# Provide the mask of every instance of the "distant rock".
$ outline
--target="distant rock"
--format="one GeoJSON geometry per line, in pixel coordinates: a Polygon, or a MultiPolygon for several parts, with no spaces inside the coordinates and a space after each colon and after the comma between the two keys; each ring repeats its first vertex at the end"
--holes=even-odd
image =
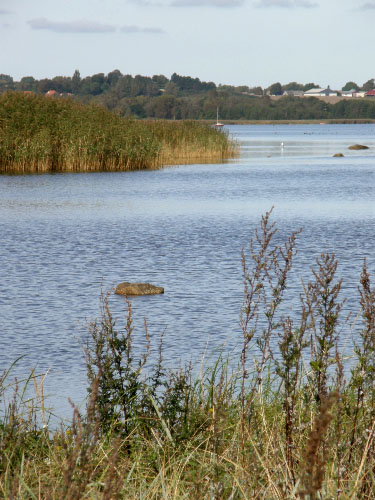
{"type": "Polygon", "coordinates": [[[364,145],[356,144],[355,145],[349,146],[349,148],[347,149],[354,150],[362,150],[369,149],[369,147],[364,145]]]}
{"type": "Polygon", "coordinates": [[[341,153],[337,153],[332,156],[334,157],[343,157],[345,156],[341,153]]]}
{"type": "Polygon", "coordinates": [[[151,284],[147,283],[137,283],[123,282],[116,287],[115,294],[122,295],[131,295],[136,296],[145,295],[164,294],[164,288],[159,286],[155,286],[151,284]]]}

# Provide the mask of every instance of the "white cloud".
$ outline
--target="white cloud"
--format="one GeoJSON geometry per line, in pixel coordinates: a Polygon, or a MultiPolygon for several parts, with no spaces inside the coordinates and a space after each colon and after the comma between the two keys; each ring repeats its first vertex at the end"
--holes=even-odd
{"type": "Polygon", "coordinates": [[[212,7],[229,8],[238,7],[244,4],[244,0],[173,0],[170,5],[177,7],[212,7]]]}
{"type": "Polygon", "coordinates": [[[11,11],[10,11],[6,9],[0,9],[0,15],[7,15],[11,14],[11,11]]]}
{"type": "Polygon", "coordinates": [[[298,8],[313,8],[318,6],[317,2],[312,2],[308,0],[260,0],[254,4],[261,8],[274,8],[272,7],[281,8],[285,8],[289,9],[298,8]]]}
{"type": "Polygon", "coordinates": [[[28,21],[28,23],[32,29],[37,30],[46,30],[58,33],[112,33],[116,31],[116,26],[87,21],[83,20],[67,22],[55,21],[50,21],[45,18],[39,18],[28,21]]]}
{"type": "Polygon", "coordinates": [[[128,0],[129,2],[137,5],[143,7],[162,7],[163,5],[163,4],[157,1],[143,0],[128,0]]]}
{"type": "Polygon", "coordinates": [[[127,26],[123,26],[120,28],[120,32],[127,34],[139,33],[154,34],[163,34],[164,32],[162,29],[153,27],[142,27],[133,25],[129,25],[127,26]]]}
{"type": "Polygon", "coordinates": [[[50,21],[44,18],[39,18],[28,21],[28,23],[33,30],[46,30],[58,33],[94,33],[98,34],[119,32],[127,34],[134,34],[138,33],[151,34],[161,34],[165,32],[161,28],[153,27],[144,27],[133,25],[127,25],[119,27],[115,25],[104,24],[85,20],[66,22],[50,21]]]}

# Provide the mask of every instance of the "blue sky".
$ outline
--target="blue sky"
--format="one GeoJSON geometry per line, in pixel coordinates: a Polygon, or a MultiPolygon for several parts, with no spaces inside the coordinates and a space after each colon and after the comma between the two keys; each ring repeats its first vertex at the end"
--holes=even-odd
{"type": "Polygon", "coordinates": [[[0,73],[9,74],[18,80],[23,76],[33,76],[37,78],[72,75],[75,69],[79,69],[82,76],[119,69],[123,74],[144,75],[163,74],[168,77],[174,72],[221,84],[268,86],[277,81],[284,83],[295,81],[303,83],[313,82],[334,88],[341,88],[349,79],[361,84],[375,76],[372,60],[375,17],[375,0],[230,0],[66,0],[59,2],[52,0],[0,0],[0,73]]]}

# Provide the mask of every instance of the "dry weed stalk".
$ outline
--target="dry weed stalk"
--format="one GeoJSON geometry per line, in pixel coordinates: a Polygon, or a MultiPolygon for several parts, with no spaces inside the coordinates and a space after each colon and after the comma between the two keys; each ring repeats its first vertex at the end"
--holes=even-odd
{"type": "Polygon", "coordinates": [[[321,401],[320,411],[316,416],[311,430],[308,439],[305,450],[302,455],[301,464],[301,469],[302,473],[301,482],[303,488],[299,493],[300,498],[308,498],[311,500],[317,499],[317,494],[322,488],[327,458],[325,450],[321,451],[323,447],[325,436],[333,416],[330,412],[331,407],[338,399],[338,393],[331,393],[321,401]]]}
{"type": "Polygon", "coordinates": [[[241,355],[241,368],[242,372],[241,389],[241,408],[242,446],[244,450],[245,428],[245,420],[250,419],[252,403],[258,386],[261,382],[264,369],[272,354],[270,350],[271,337],[281,324],[277,317],[278,309],[283,299],[287,284],[288,275],[292,267],[293,258],[296,252],[295,247],[297,234],[301,233],[301,229],[292,233],[283,245],[273,245],[273,240],[277,232],[276,224],[270,221],[272,209],[261,218],[259,231],[255,229],[255,240],[250,240],[250,256],[252,268],[248,267],[244,250],[242,252],[242,268],[244,280],[244,298],[241,313],[241,324],[243,339],[243,345],[241,355]],[[256,362],[256,374],[251,388],[245,393],[246,379],[248,378],[247,361],[249,345],[255,337],[260,354],[259,358],[256,362]],[[260,319],[261,314],[265,316],[265,322],[260,319]]]}

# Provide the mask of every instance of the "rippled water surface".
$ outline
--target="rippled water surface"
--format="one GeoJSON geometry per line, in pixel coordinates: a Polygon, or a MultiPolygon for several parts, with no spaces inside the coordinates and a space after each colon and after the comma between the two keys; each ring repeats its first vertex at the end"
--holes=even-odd
{"type": "MultiPolygon", "coordinates": [[[[86,322],[98,316],[100,287],[109,290],[121,281],[147,281],[165,287],[165,295],[132,299],[138,346],[143,343],[143,318],[147,317],[153,348],[164,330],[165,359],[169,366],[176,366],[187,360],[199,360],[205,352],[210,353],[224,344],[235,359],[241,340],[239,317],[242,298],[241,248],[247,244],[262,213],[274,206],[274,218],[278,224],[280,241],[293,230],[303,227],[298,243],[299,252],[295,264],[291,293],[296,298],[300,278],[309,279],[314,259],[323,251],[334,251],[340,262],[339,272],[344,278],[344,291],[348,298],[347,309],[356,312],[356,290],[363,258],[367,257],[370,271],[375,272],[374,243],[375,206],[375,125],[279,125],[275,126],[232,126],[226,128],[241,144],[241,157],[221,164],[166,167],[162,171],[0,177],[0,226],[1,264],[0,269],[1,367],[8,367],[18,356],[24,356],[13,372],[20,378],[28,375],[32,367],[39,372],[50,370],[45,383],[48,401],[60,415],[70,414],[67,396],[78,402],[83,401],[86,386],[84,362],[79,341],[86,336],[86,322]],[[371,148],[363,151],[348,151],[348,146],[356,143],[366,144],[371,148]],[[345,158],[333,158],[333,153],[343,152],[345,158]]],[[[110,303],[117,318],[124,317],[126,308],[123,297],[111,296],[110,303]]]]}

